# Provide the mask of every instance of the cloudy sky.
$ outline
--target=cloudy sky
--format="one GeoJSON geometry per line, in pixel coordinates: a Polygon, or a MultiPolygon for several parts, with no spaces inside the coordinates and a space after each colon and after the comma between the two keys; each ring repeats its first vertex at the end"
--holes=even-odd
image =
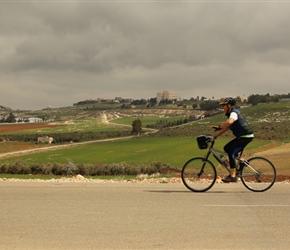
{"type": "Polygon", "coordinates": [[[69,106],[79,101],[90,99],[119,97],[136,99],[156,97],[156,93],[165,90],[177,92],[182,99],[200,96],[219,98],[225,96],[248,96],[252,94],[276,94],[290,93],[290,1],[161,1],[109,1],[50,1],[0,0],[0,105],[17,109],[40,109],[49,106],[58,107],[69,106]]]}

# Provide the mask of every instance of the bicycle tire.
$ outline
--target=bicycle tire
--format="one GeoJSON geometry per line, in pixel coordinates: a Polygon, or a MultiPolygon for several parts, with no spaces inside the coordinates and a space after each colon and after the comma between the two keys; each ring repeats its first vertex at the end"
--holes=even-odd
{"type": "Polygon", "coordinates": [[[244,186],[248,189],[255,192],[263,192],[271,188],[273,185],[276,179],[276,170],[272,162],[267,159],[263,157],[253,157],[246,161],[245,165],[242,167],[241,172],[241,180],[244,186]],[[255,169],[256,173],[253,169],[255,169]],[[248,164],[249,166],[246,165],[248,164]]]}
{"type": "Polygon", "coordinates": [[[186,162],[182,169],[181,176],[183,184],[190,190],[194,192],[204,192],[210,189],[215,183],[217,175],[216,169],[212,162],[202,157],[198,157],[190,159],[186,162]],[[202,173],[200,177],[199,175],[200,173],[203,166],[204,166],[203,172],[202,173]]]}

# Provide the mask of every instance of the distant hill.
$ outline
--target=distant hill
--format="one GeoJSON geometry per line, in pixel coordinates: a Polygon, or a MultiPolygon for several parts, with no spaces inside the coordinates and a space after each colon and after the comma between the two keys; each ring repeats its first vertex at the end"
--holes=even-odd
{"type": "Polygon", "coordinates": [[[0,106],[0,111],[12,112],[11,111],[13,110],[11,108],[2,106],[1,104],[0,106]]]}

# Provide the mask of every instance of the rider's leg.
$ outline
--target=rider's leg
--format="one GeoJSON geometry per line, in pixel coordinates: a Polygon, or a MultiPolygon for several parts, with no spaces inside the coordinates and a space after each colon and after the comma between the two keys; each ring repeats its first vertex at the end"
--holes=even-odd
{"type": "Polygon", "coordinates": [[[253,138],[235,138],[225,145],[224,148],[225,152],[227,152],[229,157],[230,165],[230,174],[232,177],[236,177],[236,163],[235,158],[238,153],[245,148],[247,144],[251,142],[253,138]]]}
{"type": "Polygon", "coordinates": [[[235,144],[237,143],[238,139],[236,138],[228,142],[224,147],[224,151],[228,154],[230,165],[230,174],[232,177],[236,177],[236,169],[235,154],[235,144]]]}
{"type": "Polygon", "coordinates": [[[232,177],[236,177],[236,168],[230,168],[230,174],[232,177]]]}

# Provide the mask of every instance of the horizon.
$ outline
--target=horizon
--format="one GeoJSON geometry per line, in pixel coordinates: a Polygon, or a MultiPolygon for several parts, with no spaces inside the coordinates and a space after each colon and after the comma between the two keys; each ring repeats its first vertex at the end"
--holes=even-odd
{"type": "MultiPolygon", "coordinates": [[[[74,106],[74,104],[77,104],[78,102],[93,101],[100,99],[101,100],[116,100],[116,98],[121,98],[124,100],[142,100],[140,99],[149,100],[152,98],[156,98],[157,97],[143,98],[135,98],[137,99],[131,98],[125,98],[118,96],[120,97],[108,98],[100,98],[94,99],[80,100],[70,104],[72,105],[58,106],[48,105],[47,107],[32,109],[22,109],[9,107],[2,104],[0,104],[0,107],[7,108],[5,109],[10,109],[13,111],[34,111],[52,108],[62,108],[74,106]]],[[[279,93],[271,94],[270,93],[260,94],[254,93],[249,95],[245,97],[244,98],[247,98],[253,95],[257,95],[264,96],[269,94],[271,96],[276,96],[276,95],[280,96],[285,95],[289,95],[290,93],[289,91],[288,93],[284,93],[278,94],[279,93]]],[[[214,97],[208,97],[201,95],[197,95],[196,97],[184,98],[177,101],[189,100],[192,98],[196,99],[198,97],[204,97],[208,100],[218,100],[225,97],[216,98],[212,99],[214,97]]],[[[238,96],[230,96],[235,98],[240,97],[243,99],[243,97],[240,95],[236,95],[238,96]]],[[[179,99],[181,98],[180,96],[179,99]]]]}

